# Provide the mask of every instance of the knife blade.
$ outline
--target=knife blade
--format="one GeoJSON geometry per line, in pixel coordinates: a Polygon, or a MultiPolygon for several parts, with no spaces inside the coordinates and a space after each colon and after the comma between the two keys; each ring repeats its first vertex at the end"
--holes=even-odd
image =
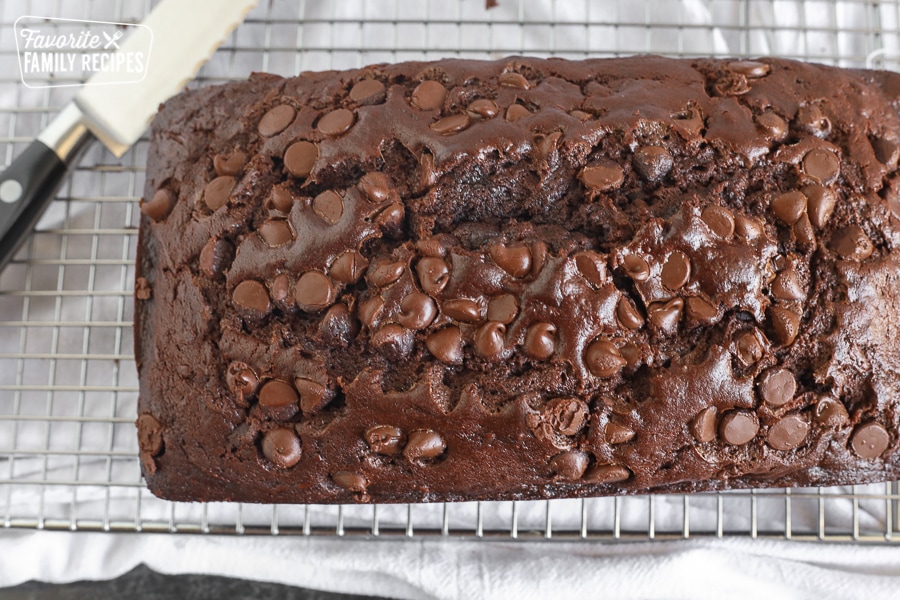
{"type": "MultiPolygon", "coordinates": [[[[120,158],[143,134],[161,103],[181,90],[259,0],[162,0],[141,24],[152,33],[152,41],[144,79],[138,82],[127,83],[116,82],[115,71],[98,71],[28,147],[0,175],[0,271],[4,268],[22,242],[26,239],[70,170],[88,145],[96,138],[120,158]]],[[[133,32],[119,47],[116,54],[133,52],[146,42],[133,32]]]]}

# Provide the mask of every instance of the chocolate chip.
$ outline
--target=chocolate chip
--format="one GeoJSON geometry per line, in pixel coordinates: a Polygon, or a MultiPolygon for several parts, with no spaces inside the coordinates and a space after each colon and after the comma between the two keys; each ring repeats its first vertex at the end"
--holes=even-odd
{"type": "Polygon", "coordinates": [[[648,318],[654,326],[668,333],[674,332],[677,328],[681,317],[684,306],[684,301],[680,298],[675,297],[667,301],[652,302],[647,308],[648,318]]]}
{"type": "Polygon", "coordinates": [[[297,377],[294,381],[294,386],[299,393],[299,397],[300,407],[304,415],[313,414],[320,411],[332,401],[335,395],[334,391],[320,383],[304,377],[297,377]]]}
{"type": "Polygon", "coordinates": [[[698,137],[705,125],[701,112],[696,107],[690,107],[685,110],[671,115],[670,116],[675,122],[677,128],[686,132],[693,137],[698,137]]]}
{"type": "Polygon", "coordinates": [[[735,344],[735,349],[738,359],[746,366],[751,366],[760,360],[764,354],[766,349],[764,336],[756,327],[751,330],[744,332],[737,337],[735,344]]]}
{"type": "Polygon", "coordinates": [[[372,263],[367,274],[367,278],[370,283],[376,287],[384,287],[397,281],[401,276],[405,270],[405,264],[402,262],[390,262],[384,259],[380,259],[372,263]]]}
{"type": "Polygon", "coordinates": [[[387,174],[380,172],[369,172],[362,176],[358,185],[360,189],[370,201],[377,203],[382,203],[390,199],[392,191],[394,188],[392,180],[387,174]]]}
{"type": "Polygon", "coordinates": [[[361,302],[359,306],[359,316],[361,321],[369,328],[374,328],[377,324],[384,306],[384,301],[381,296],[374,296],[361,302]]]}
{"type": "Polygon", "coordinates": [[[722,239],[728,239],[733,235],[735,228],[735,223],[733,213],[728,209],[724,207],[715,205],[709,205],[701,212],[701,219],[715,235],[722,239]]]}
{"type": "Polygon", "coordinates": [[[295,177],[304,178],[310,175],[319,157],[319,151],[316,144],[306,141],[298,141],[291,145],[286,151],[284,155],[284,165],[288,172],[295,177]]]}
{"type": "Polygon", "coordinates": [[[293,241],[294,237],[293,231],[287,220],[281,219],[271,219],[262,223],[258,229],[258,233],[268,246],[273,247],[277,247],[293,241]]]}
{"type": "Polygon", "coordinates": [[[426,148],[419,157],[419,172],[418,185],[422,188],[430,188],[436,185],[438,174],[435,167],[433,154],[426,148]]]}
{"type": "Polygon", "coordinates": [[[556,455],[552,458],[549,463],[550,468],[555,472],[559,479],[566,481],[576,481],[582,477],[588,467],[589,461],[589,457],[586,452],[573,450],[556,455]]]}
{"type": "Polygon", "coordinates": [[[583,251],[574,255],[575,264],[579,272],[593,287],[598,288],[607,281],[607,269],[605,259],[597,253],[592,251],[583,251]]]}
{"type": "Polygon", "coordinates": [[[263,454],[266,458],[280,468],[289,468],[295,465],[300,461],[301,455],[301,442],[297,435],[291,429],[283,428],[278,428],[270,431],[265,434],[262,440],[261,446],[263,454]]]}
{"type": "Polygon", "coordinates": [[[504,294],[489,300],[487,310],[487,319],[490,321],[496,321],[506,325],[512,322],[516,317],[518,313],[518,303],[515,296],[511,294],[504,294]]]}
{"type": "Polygon", "coordinates": [[[433,459],[439,457],[446,449],[446,443],[442,437],[436,432],[432,430],[416,430],[409,433],[408,440],[403,450],[403,456],[410,461],[416,461],[433,459]]]}
{"type": "Polygon", "coordinates": [[[226,155],[216,155],[213,159],[214,168],[217,174],[221,176],[235,176],[239,175],[246,161],[246,154],[241,151],[236,151],[226,155]]]}
{"type": "Polygon", "coordinates": [[[709,406],[698,413],[691,424],[691,432],[698,441],[702,443],[707,443],[716,439],[717,429],[717,410],[715,406],[709,406]]]}
{"type": "Polygon", "coordinates": [[[499,112],[499,108],[493,100],[487,99],[476,99],[468,105],[466,110],[470,117],[475,118],[489,119],[495,117],[499,112]]]}
{"type": "Polygon", "coordinates": [[[608,422],[605,428],[605,438],[608,444],[612,445],[616,445],[629,442],[636,436],[635,432],[629,428],[614,422],[608,422]]]}
{"type": "Polygon", "coordinates": [[[839,230],[832,235],[830,242],[830,248],[838,254],[841,258],[851,260],[862,261],[871,256],[874,251],[874,247],[871,241],[863,230],[858,225],[850,225],[839,230]]]}
{"type": "Polygon", "coordinates": [[[795,312],[786,308],[775,306],[771,306],[769,310],[776,341],[783,345],[789,345],[793,343],[799,332],[801,316],[795,312]]]}
{"type": "Polygon", "coordinates": [[[447,93],[445,87],[437,81],[427,80],[419,84],[412,93],[411,102],[417,109],[429,111],[439,109],[443,106],[447,93]]]}
{"type": "Polygon", "coordinates": [[[210,210],[214,211],[226,204],[236,182],[235,178],[231,176],[219,176],[208,183],[205,188],[203,195],[204,201],[210,210]]]}
{"type": "Polygon", "coordinates": [[[462,335],[460,329],[455,326],[448,326],[429,335],[426,339],[426,347],[432,355],[444,364],[453,365],[458,365],[462,363],[463,356],[462,347],[462,335]]]}
{"type": "Polygon", "coordinates": [[[528,248],[520,245],[508,246],[500,244],[495,244],[490,247],[489,254],[493,261],[502,269],[514,277],[524,277],[529,274],[531,267],[531,254],[528,248]]]}
{"type": "Polygon", "coordinates": [[[417,330],[426,328],[433,321],[437,314],[437,308],[433,299],[427,295],[420,292],[414,292],[404,297],[400,303],[400,312],[397,317],[397,321],[402,325],[412,330],[417,330]]]}
{"type": "Polygon", "coordinates": [[[613,376],[619,373],[627,363],[615,345],[609,341],[601,340],[596,340],[587,347],[584,358],[588,370],[595,376],[604,378],[613,376]]]}
{"type": "Polygon", "coordinates": [[[874,422],[871,422],[858,426],[854,431],[851,438],[851,445],[854,451],[861,457],[865,459],[874,459],[880,456],[888,447],[890,443],[890,436],[887,431],[881,424],[874,422]]]}
{"type": "Polygon", "coordinates": [[[832,182],[840,173],[840,160],[833,152],[818,148],[807,153],[802,162],[804,172],[810,177],[818,182],[826,185],[832,182]]]}
{"type": "Polygon", "coordinates": [[[291,211],[294,201],[293,197],[289,190],[281,186],[273,187],[267,202],[267,207],[288,215],[291,211]]]}
{"type": "Polygon", "coordinates": [[[776,140],[781,140],[788,133],[788,124],[783,118],[776,114],[771,112],[766,112],[755,117],[756,123],[766,135],[776,140]]]}
{"type": "Polygon", "coordinates": [[[349,93],[349,98],[353,101],[360,105],[368,105],[380,103],[384,100],[386,91],[383,83],[374,79],[366,79],[358,82],[352,87],[349,93]]]}
{"type": "Polygon", "coordinates": [[[757,416],[751,412],[736,410],[728,413],[722,418],[720,426],[720,434],[726,443],[733,445],[744,445],[754,439],[759,429],[759,422],[757,416]]]}
{"type": "Polygon", "coordinates": [[[557,329],[555,325],[545,322],[539,322],[531,325],[527,330],[524,343],[524,351],[527,356],[539,360],[547,360],[552,356],[555,350],[557,329]]]}
{"type": "Polygon", "coordinates": [[[207,276],[212,278],[221,274],[227,269],[234,257],[234,247],[231,242],[225,239],[211,238],[204,246],[200,253],[198,263],[201,271],[207,276]]]}
{"type": "Polygon", "coordinates": [[[773,199],[770,205],[772,212],[782,221],[789,225],[793,225],[807,209],[807,198],[802,192],[796,191],[792,191],[780,195],[773,199]]]}
{"type": "Polygon", "coordinates": [[[627,275],[633,280],[637,282],[641,282],[647,280],[650,276],[650,267],[646,260],[640,256],[635,254],[629,254],[624,257],[622,265],[627,275]]]}
{"type": "Polygon", "coordinates": [[[374,333],[371,338],[371,343],[383,356],[389,360],[395,361],[400,360],[406,356],[412,351],[415,341],[414,335],[412,331],[394,323],[389,323],[374,333]]]}
{"type": "Polygon", "coordinates": [[[816,104],[804,104],[799,108],[796,119],[798,129],[804,132],[820,138],[827,138],[831,131],[832,127],[831,121],[825,116],[820,107],[816,104]]]}
{"type": "Polygon", "coordinates": [[[767,436],[767,441],[770,446],[777,450],[784,451],[791,450],[803,444],[809,432],[809,423],[798,414],[791,414],[779,420],[769,428],[767,436]]]}
{"type": "Polygon", "coordinates": [[[403,445],[403,433],[401,429],[393,426],[385,425],[378,425],[368,428],[363,436],[372,451],[378,454],[387,455],[395,455],[400,453],[403,445]]]}
{"type": "Polygon", "coordinates": [[[334,484],[348,491],[359,494],[365,494],[368,483],[367,479],[361,474],[355,471],[342,470],[334,473],[331,477],[334,484]]]}
{"type": "Polygon", "coordinates": [[[357,320],[350,312],[349,308],[344,303],[337,303],[329,308],[325,315],[321,319],[318,329],[319,335],[324,343],[338,347],[347,347],[356,336],[359,330],[359,325],[357,320]]]}
{"type": "Polygon", "coordinates": [[[351,111],[344,108],[340,108],[329,112],[320,118],[317,124],[317,129],[322,133],[328,136],[335,137],[339,136],[346,132],[352,127],[355,122],[355,114],[351,111]]]}
{"type": "Polygon", "coordinates": [[[249,404],[246,400],[247,397],[255,393],[259,382],[258,376],[246,363],[239,361],[235,361],[230,363],[226,371],[226,384],[231,392],[235,396],[234,400],[237,405],[246,408],[249,404]]]}
{"type": "Polygon", "coordinates": [[[506,331],[505,325],[501,323],[488,321],[475,332],[474,341],[474,350],[476,355],[489,360],[495,360],[501,357],[505,348],[505,344],[504,335],[506,331]]]}
{"type": "Polygon", "coordinates": [[[815,246],[815,242],[816,242],[814,230],[807,214],[803,214],[794,225],[793,228],[794,235],[800,247],[811,251],[815,246]]]}
{"type": "Polygon", "coordinates": [[[155,222],[163,221],[171,211],[175,203],[173,195],[166,189],[158,189],[150,200],[140,203],[140,212],[155,222]]]}
{"type": "Polygon", "coordinates": [[[585,122],[593,116],[589,113],[581,110],[572,110],[569,114],[580,121],[585,122]]]}
{"type": "Polygon", "coordinates": [[[524,106],[516,103],[509,106],[506,112],[505,117],[506,121],[513,122],[526,118],[532,115],[532,112],[524,106]]]}
{"type": "Polygon", "coordinates": [[[368,268],[369,262],[362,254],[355,250],[348,250],[339,255],[332,264],[328,272],[334,280],[341,283],[349,284],[357,282],[364,271],[368,268]]]}
{"type": "Polygon", "coordinates": [[[704,299],[699,297],[689,297],[685,299],[685,313],[690,321],[697,323],[708,323],[713,321],[718,315],[718,309],[704,299]]]}
{"type": "Polygon", "coordinates": [[[498,80],[499,86],[523,90],[528,90],[530,87],[528,80],[521,74],[513,72],[506,72],[499,75],[498,80]]]}
{"type": "Polygon", "coordinates": [[[326,222],[333,225],[339,221],[342,215],[344,207],[342,198],[337,192],[330,190],[326,190],[317,195],[314,199],[312,205],[314,212],[326,222]]]}
{"type": "Polygon", "coordinates": [[[661,179],[671,170],[674,165],[673,157],[666,149],[658,146],[647,146],[639,148],[634,154],[633,159],[633,164],[636,171],[645,179],[649,181],[656,181],[661,179]]]}
{"type": "Polygon", "coordinates": [[[815,422],[819,425],[832,428],[839,428],[845,426],[849,421],[849,416],[847,410],[841,402],[834,398],[829,396],[824,396],[816,404],[814,415],[815,422]]]}
{"type": "Polygon", "coordinates": [[[549,401],[542,412],[542,419],[556,432],[565,436],[573,436],[579,433],[587,423],[590,411],[587,405],[584,401],[574,398],[556,398],[549,401]]]}
{"type": "Polygon", "coordinates": [[[594,484],[608,484],[622,482],[628,480],[632,476],[632,472],[626,467],[619,465],[607,464],[596,465],[587,471],[584,476],[583,481],[594,484]]]}
{"type": "Polygon", "coordinates": [[[763,227],[755,218],[742,215],[737,215],[735,218],[735,231],[736,235],[745,240],[749,241],[757,238],[763,233],[763,227]]]}
{"type": "Polygon", "coordinates": [[[152,289],[147,279],[143,277],[138,277],[135,281],[134,294],[135,298],[142,301],[149,300],[152,295],[152,289]]]}
{"type": "Polygon", "coordinates": [[[632,301],[628,297],[623,295],[618,302],[616,310],[616,318],[619,325],[624,328],[631,330],[638,330],[643,326],[644,320],[632,301]]]}
{"type": "Polygon", "coordinates": [[[791,401],[794,397],[796,393],[796,380],[792,372],[787,369],[781,368],[774,368],[766,371],[759,379],[757,383],[757,389],[763,401],[772,406],[781,406],[791,401]]]}
{"type": "Polygon", "coordinates": [[[238,306],[242,308],[253,312],[265,314],[269,311],[270,305],[268,293],[264,285],[258,281],[252,280],[245,280],[238,284],[235,288],[232,295],[233,302],[238,306]]]}
{"type": "Polygon", "coordinates": [[[624,173],[621,167],[617,165],[609,166],[597,165],[583,168],[579,174],[579,178],[586,187],[599,191],[607,191],[620,188],[624,180],[624,173]]]}
{"type": "Polygon", "coordinates": [[[416,271],[422,290],[429,294],[438,294],[445,288],[450,278],[450,269],[448,264],[443,259],[434,257],[424,257],[417,262],[416,271]]]}
{"type": "Polygon", "coordinates": [[[682,252],[676,250],[669,255],[664,264],[660,275],[662,284],[667,288],[671,290],[676,291],[682,287],[689,281],[691,274],[691,264],[689,258],[682,252]]]}
{"type": "Polygon", "coordinates": [[[890,140],[883,138],[876,138],[871,143],[877,160],[892,170],[896,169],[898,161],[900,158],[900,145],[890,140]]]}
{"type": "Polygon", "coordinates": [[[283,131],[286,127],[292,123],[296,115],[296,110],[290,105],[283,104],[275,107],[266,112],[261,119],[258,125],[258,130],[259,134],[265,137],[271,137],[283,131]]]}
{"type": "Polygon", "coordinates": [[[148,413],[143,413],[138,418],[136,424],[138,429],[139,447],[141,453],[146,453],[152,457],[160,454],[163,449],[163,427],[155,417],[148,413]]]}
{"type": "Polygon", "coordinates": [[[335,290],[332,281],[323,273],[316,271],[310,271],[303,274],[298,280],[294,287],[294,298],[299,308],[304,311],[311,312],[317,311],[325,308],[333,303],[335,299],[335,290]]]}
{"type": "Polygon", "coordinates": [[[456,133],[469,127],[471,120],[467,114],[455,114],[440,119],[429,126],[432,130],[441,135],[448,135],[456,133]]]}
{"type": "Polygon", "coordinates": [[[779,299],[786,300],[801,300],[806,297],[804,292],[797,273],[793,268],[788,268],[778,274],[772,284],[771,289],[773,296],[779,299]]]}
{"type": "Polygon", "coordinates": [[[287,275],[283,273],[276,276],[272,281],[269,286],[270,295],[273,300],[278,303],[285,304],[288,299],[291,295],[291,289],[292,285],[287,275]]]}
{"type": "Polygon", "coordinates": [[[279,380],[269,380],[261,386],[258,396],[258,404],[266,413],[277,419],[284,420],[290,419],[297,413],[299,397],[294,387],[287,383],[279,380]]]}
{"type": "Polygon", "coordinates": [[[403,204],[399,202],[395,202],[375,213],[375,223],[380,226],[387,236],[395,236],[401,233],[405,216],[405,209],[403,204]]]}
{"type": "Polygon", "coordinates": [[[803,188],[803,193],[808,199],[808,215],[812,224],[819,228],[825,227],[832,214],[836,204],[836,199],[834,193],[829,189],[820,185],[810,185],[803,188]]]}
{"type": "Polygon", "coordinates": [[[735,73],[741,74],[748,78],[760,78],[765,76],[770,72],[771,68],[769,64],[756,61],[733,61],[728,63],[728,69],[735,73]]]}
{"type": "Polygon", "coordinates": [[[476,302],[469,299],[464,298],[458,299],[445,300],[440,310],[449,317],[457,321],[465,323],[474,323],[482,320],[482,310],[480,305],[476,302]]]}

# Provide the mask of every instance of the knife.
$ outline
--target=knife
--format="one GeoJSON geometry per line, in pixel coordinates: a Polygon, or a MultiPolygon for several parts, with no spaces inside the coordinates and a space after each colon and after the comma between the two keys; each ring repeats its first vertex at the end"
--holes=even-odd
{"type": "MultiPolygon", "coordinates": [[[[0,175],[0,271],[27,237],[84,150],[94,139],[100,140],[116,157],[121,157],[143,134],[162,102],[181,90],[258,1],[256,0],[162,0],[142,23],[153,34],[145,76],[140,82],[128,83],[116,82],[114,72],[98,71],[28,147],[0,175]]],[[[118,46],[117,54],[136,51],[143,42],[134,34],[118,46]]]]}

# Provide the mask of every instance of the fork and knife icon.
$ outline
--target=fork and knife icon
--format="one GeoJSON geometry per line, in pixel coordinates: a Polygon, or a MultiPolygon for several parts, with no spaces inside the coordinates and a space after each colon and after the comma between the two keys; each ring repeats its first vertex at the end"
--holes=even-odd
{"type": "Polygon", "coordinates": [[[124,36],[124,32],[122,30],[118,30],[111,36],[105,32],[102,32],[102,34],[106,39],[107,41],[103,49],[108,50],[111,46],[116,49],[120,49],[117,42],[124,36]]]}

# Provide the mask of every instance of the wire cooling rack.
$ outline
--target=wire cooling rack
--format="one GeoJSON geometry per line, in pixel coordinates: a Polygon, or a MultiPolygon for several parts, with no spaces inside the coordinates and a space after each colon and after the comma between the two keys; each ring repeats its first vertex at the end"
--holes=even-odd
{"type": "MultiPolygon", "coordinates": [[[[379,506],[309,506],[169,503],[152,497],[141,481],[134,426],[137,386],[132,347],[134,257],[147,142],[143,140],[120,160],[96,145],[84,157],[22,250],[0,275],[0,526],[7,528],[255,534],[288,534],[404,538],[432,535],[481,538],[628,540],[740,535],[811,540],[893,542],[900,539],[897,483],[841,488],[758,490],[714,494],[548,501],[379,506]]],[[[577,58],[653,52],[668,55],[777,55],[849,67],[895,67],[900,46],[900,5],[897,1],[667,0],[502,0],[489,11],[480,0],[348,0],[340,2],[263,0],[190,84],[201,86],[245,77],[253,70],[289,75],[305,70],[350,68],[370,63],[455,56],[477,58],[523,54],[577,58]]],[[[19,79],[12,23],[23,14],[136,23],[152,8],[152,2],[119,0],[77,3],[5,0],[0,19],[0,160],[7,166],[70,97],[72,88],[29,89],[19,79]]],[[[79,83],[58,73],[47,83],[79,83]]]]}

